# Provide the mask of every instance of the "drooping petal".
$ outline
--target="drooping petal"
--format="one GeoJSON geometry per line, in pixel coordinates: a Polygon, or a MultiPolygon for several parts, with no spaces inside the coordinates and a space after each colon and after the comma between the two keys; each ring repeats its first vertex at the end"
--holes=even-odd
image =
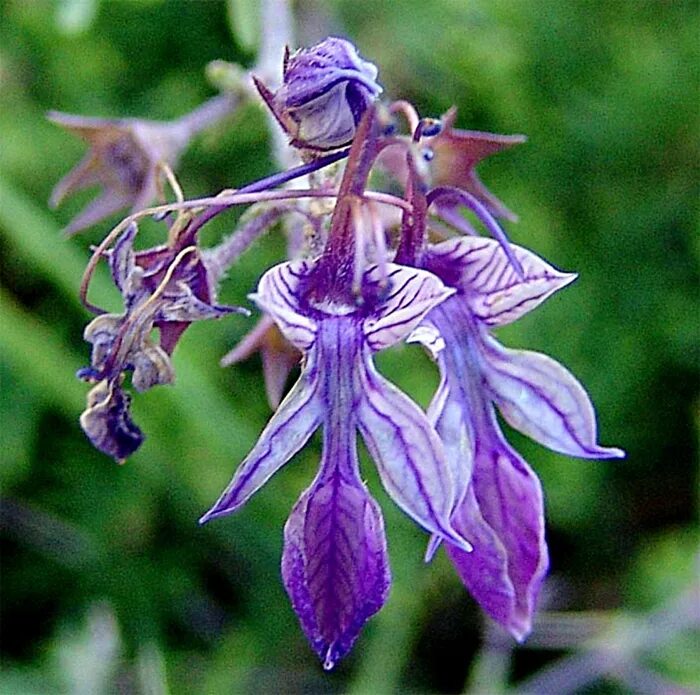
{"type": "Polygon", "coordinates": [[[51,193],[49,204],[52,208],[56,208],[66,196],[72,193],[98,184],[102,182],[99,170],[99,165],[93,153],[89,152],[77,165],[56,184],[51,193]]]}
{"type": "Polygon", "coordinates": [[[616,458],[624,456],[624,452],[617,448],[602,447],[597,444],[597,428],[594,408],[584,388],[569,371],[554,360],[541,353],[507,349],[488,336],[483,343],[484,366],[483,373],[492,397],[506,421],[512,426],[541,444],[555,451],[569,455],[586,458],[616,458]]]}
{"type": "Polygon", "coordinates": [[[453,523],[458,532],[473,539],[474,551],[468,554],[448,544],[448,552],[467,587],[484,609],[519,640],[523,640],[530,631],[538,594],[548,567],[548,554],[544,534],[544,513],[542,492],[539,480],[527,464],[504,440],[499,430],[493,411],[488,408],[488,422],[482,424],[476,436],[476,452],[471,491],[453,517],[453,523]],[[515,597],[511,602],[511,586],[515,597]]]}
{"type": "Polygon", "coordinates": [[[130,197],[126,194],[108,189],[92,201],[67,225],[64,231],[65,235],[72,235],[89,227],[127,206],[130,201],[130,197]]]}
{"type": "Polygon", "coordinates": [[[240,465],[228,486],[211,509],[200,519],[200,523],[234,512],[248,500],[269,478],[301,449],[321,423],[322,417],[322,408],[317,392],[316,369],[308,364],[299,379],[290,391],[261,434],[255,446],[240,465]]]}
{"type": "Polygon", "coordinates": [[[349,480],[337,470],[333,474],[320,476],[297,502],[285,527],[282,572],[284,583],[307,638],[327,669],[332,668],[351,648],[365,622],[383,606],[389,591],[390,575],[382,515],[378,506],[358,478],[349,480]]]}
{"type": "Polygon", "coordinates": [[[130,397],[118,384],[104,379],[92,388],[87,397],[87,407],[80,417],[81,427],[95,448],[112,457],[119,463],[123,462],[141,446],[145,436],[131,418],[130,411],[130,397]]]}
{"type": "MultiPolygon", "coordinates": [[[[376,352],[391,346],[403,339],[418,325],[427,312],[453,294],[455,290],[444,285],[440,279],[431,273],[418,269],[389,264],[386,269],[389,282],[389,293],[370,318],[366,319],[364,323],[365,337],[372,351],[376,352]]],[[[366,282],[376,283],[379,279],[379,270],[375,266],[366,273],[366,282]]]]}
{"type": "Polygon", "coordinates": [[[260,280],[257,292],[250,297],[262,309],[270,314],[287,340],[302,351],[308,350],[314,342],[318,324],[302,311],[300,291],[303,281],[312,267],[312,263],[305,261],[294,261],[277,265],[266,272],[260,280]]]}
{"type": "Polygon", "coordinates": [[[539,305],[555,292],[573,281],[577,275],[559,271],[530,251],[512,244],[510,249],[523,268],[523,277],[519,276],[497,240],[478,237],[466,237],[445,241],[430,248],[428,267],[452,284],[448,277],[460,288],[473,315],[489,326],[501,326],[513,322],[539,305]]]}
{"type": "Polygon", "coordinates": [[[441,367],[441,382],[431,402],[427,412],[428,419],[435,428],[443,444],[446,464],[449,466],[455,491],[454,503],[458,504],[466,492],[472,475],[474,459],[474,434],[467,400],[463,398],[454,379],[447,377],[445,369],[441,367]]]}
{"type": "MultiPolygon", "coordinates": [[[[509,627],[516,613],[516,592],[508,572],[508,552],[497,534],[484,519],[475,496],[473,486],[470,486],[456,510],[452,520],[455,527],[470,538],[474,550],[470,553],[466,553],[449,543],[445,545],[446,550],[465,586],[487,614],[504,626],[509,627]]],[[[521,632],[517,636],[524,636],[526,626],[520,626],[521,632]]]]}
{"type": "Polygon", "coordinates": [[[256,352],[260,352],[262,360],[266,392],[269,404],[273,410],[277,409],[282,399],[290,372],[301,361],[301,353],[285,339],[270,316],[265,315],[251,331],[228,353],[221,360],[221,366],[228,366],[246,359],[256,352]]]}
{"type": "Polygon", "coordinates": [[[428,531],[445,537],[469,552],[470,548],[468,541],[453,530],[449,521],[455,497],[454,484],[445,461],[442,445],[436,433],[419,407],[397,388],[378,373],[368,357],[358,365],[358,382],[357,393],[361,394],[356,411],[358,427],[370,453],[377,466],[383,485],[396,504],[428,531]]]}
{"type": "Polygon", "coordinates": [[[109,261],[110,271],[117,287],[124,295],[128,294],[127,287],[135,267],[135,256],[133,248],[134,240],[138,231],[138,226],[134,223],[130,223],[117,241],[109,256],[109,261]]]}

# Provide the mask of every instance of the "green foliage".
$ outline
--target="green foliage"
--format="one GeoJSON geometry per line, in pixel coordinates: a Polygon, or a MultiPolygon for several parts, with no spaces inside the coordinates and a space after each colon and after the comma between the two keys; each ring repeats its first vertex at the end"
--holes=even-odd
{"type": "MultiPolygon", "coordinates": [[[[217,361],[252,324],[241,316],[199,325],[189,331],[175,355],[178,384],[139,396],[133,408],[148,437],[140,452],[121,469],[89,448],[76,422],[87,390],[73,375],[89,356],[80,334],[88,318],[76,296],[89,249],[111,226],[107,222],[78,239],[63,240],[59,230],[90,197],[78,195],[53,214],[45,204],[52,186],[82,156],[82,145],[43,119],[48,109],[103,116],[176,117],[208,96],[204,67],[212,58],[248,63],[258,39],[252,3],[3,0],[0,27],[0,243],[3,291],[0,295],[2,632],[4,669],[0,692],[16,693],[103,692],[116,680],[143,692],[393,692],[400,690],[456,692],[463,687],[481,639],[476,614],[443,557],[422,568],[423,535],[384,499],[370,465],[364,470],[386,513],[395,583],[388,606],[368,627],[351,658],[330,676],[321,673],[300,632],[278,577],[282,527],[294,500],[313,475],[319,449],[308,448],[239,514],[200,529],[196,523],[253,442],[268,417],[258,360],[221,371],[217,361]],[[460,616],[436,626],[435,615],[460,616]]],[[[299,34],[316,38],[317,26],[341,27],[374,63],[388,96],[412,99],[423,114],[439,114],[456,103],[459,127],[528,134],[530,142],[484,164],[481,175],[522,219],[508,230],[512,238],[580,276],[578,282],[501,336],[506,344],[543,350],[565,363],[587,386],[598,409],[602,441],[628,450],[626,461],[581,462],[550,454],[513,434],[518,446],[542,477],[547,497],[553,562],[550,607],[586,611],[653,611],[693,582],[692,554],[696,552],[699,329],[698,280],[699,69],[697,4],[689,2],[416,1],[311,3],[321,17],[306,13],[299,34]]],[[[230,126],[199,137],[178,171],[187,196],[207,194],[260,177],[272,167],[262,112],[251,105],[230,126]]],[[[425,406],[437,380],[434,367],[414,346],[381,356],[380,368],[425,406]]],[[[231,273],[222,300],[242,304],[262,271],[284,255],[283,240],[270,237],[257,245],[231,273]]],[[[647,665],[691,687],[691,642],[684,636],[665,645],[647,665]]],[[[554,657],[522,649],[516,656],[512,679],[525,678],[554,657]]],[[[102,267],[90,295],[97,304],[119,307],[102,267]]],[[[212,243],[235,224],[231,217],[212,226],[212,243]]]]}

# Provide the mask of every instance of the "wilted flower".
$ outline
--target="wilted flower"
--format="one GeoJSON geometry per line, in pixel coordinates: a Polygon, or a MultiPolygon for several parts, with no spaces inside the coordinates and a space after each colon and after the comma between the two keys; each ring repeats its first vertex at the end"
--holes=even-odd
{"type": "MultiPolygon", "coordinates": [[[[625,455],[621,450],[597,445],[594,409],[583,387],[567,370],[550,358],[539,353],[505,349],[489,333],[489,329],[511,323],[573,280],[576,275],[560,272],[524,248],[511,247],[523,268],[523,277],[518,277],[499,243],[490,239],[469,237],[450,240],[428,248],[423,264],[458,292],[429,313],[420,330],[411,339],[422,342],[435,354],[442,380],[427,412],[445,447],[447,461],[458,490],[458,503],[451,518],[454,527],[474,545],[470,554],[449,543],[446,549],[465,584],[487,613],[521,641],[529,633],[537,595],[549,563],[544,535],[544,510],[540,483],[532,470],[504,439],[495,415],[494,403],[509,424],[554,451],[584,458],[611,458],[625,455]]],[[[439,540],[433,539],[431,553],[439,540]]]]}
{"type": "MultiPolygon", "coordinates": [[[[457,116],[457,109],[453,107],[441,118],[442,128],[436,136],[425,138],[424,142],[431,152],[429,171],[431,187],[450,186],[458,188],[471,194],[494,216],[513,220],[515,217],[501,201],[484,186],[477,174],[475,168],[485,158],[518,144],[525,142],[527,138],[522,135],[506,135],[477,131],[463,130],[452,128],[457,116]]],[[[451,201],[443,197],[440,202],[438,211],[442,212],[450,207],[460,204],[459,200],[451,201]]]]}
{"type": "Polygon", "coordinates": [[[140,446],[144,436],[131,421],[129,414],[129,397],[122,389],[123,374],[130,371],[132,386],[140,392],[159,384],[173,383],[174,375],[170,357],[181,335],[191,323],[204,319],[218,318],[243,309],[216,305],[214,292],[196,246],[181,248],[176,244],[137,252],[132,248],[138,228],[133,223],[126,230],[110,253],[109,260],[113,279],[124,299],[125,311],[121,314],[100,314],[85,328],[84,338],[92,344],[91,366],[78,372],[84,380],[97,383],[88,396],[88,406],[81,419],[81,424],[88,437],[97,448],[118,460],[124,460],[140,446]],[[152,328],[159,328],[159,342],[154,342],[151,336],[152,328]]]}
{"type": "Polygon", "coordinates": [[[262,97],[290,138],[293,146],[304,149],[319,150],[330,150],[349,144],[365,111],[382,91],[376,80],[378,72],[374,65],[361,59],[353,45],[344,39],[331,37],[312,47],[301,49],[285,59],[282,85],[274,94],[257,79],[256,85],[262,97]]]}
{"type": "Polygon", "coordinates": [[[93,186],[100,186],[103,190],[66,228],[66,233],[73,234],[93,225],[117,211],[129,207],[134,211],[147,207],[156,196],[158,189],[158,176],[162,164],[174,167],[181,152],[195,134],[230,113],[236,102],[231,96],[225,95],[211,100],[192,112],[172,122],[164,122],[133,118],[125,119],[106,119],[52,112],[47,115],[49,119],[85,140],[91,147],[85,158],[56,185],[50,197],[50,205],[56,207],[69,194],[93,186]]]}

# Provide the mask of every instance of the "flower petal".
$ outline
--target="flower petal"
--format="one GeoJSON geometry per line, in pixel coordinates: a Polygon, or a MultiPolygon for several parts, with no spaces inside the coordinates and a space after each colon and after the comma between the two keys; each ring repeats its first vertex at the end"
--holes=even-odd
{"type": "Polygon", "coordinates": [[[316,370],[308,364],[299,379],[290,391],[261,434],[255,446],[238,468],[233,478],[226,489],[212,508],[200,519],[200,523],[205,523],[210,520],[236,511],[280,468],[294,456],[305,444],[322,421],[322,408],[317,394],[316,370]]]}
{"type": "Polygon", "coordinates": [[[446,241],[431,247],[428,263],[428,267],[449,283],[461,289],[472,313],[488,326],[500,326],[513,322],[546,300],[551,294],[572,282],[577,275],[559,271],[530,251],[512,244],[511,250],[521,265],[524,275],[520,278],[497,240],[480,237],[466,237],[446,241]],[[452,281],[448,278],[457,274],[452,281]]]}
{"type": "Polygon", "coordinates": [[[561,365],[547,356],[536,352],[506,349],[490,337],[483,342],[483,373],[492,396],[504,418],[512,426],[541,444],[555,451],[569,455],[586,458],[616,458],[624,456],[624,452],[617,448],[600,447],[597,443],[597,430],[594,408],[583,386],[561,365]]]}
{"type": "Polygon", "coordinates": [[[64,230],[64,233],[69,236],[81,231],[99,222],[120,210],[128,205],[130,201],[130,197],[126,194],[111,189],[107,189],[101,194],[87,205],[76,217],[71,220],[64,230]]]}
{"type": "Polygon", "coordinates": [[[379,507],[359,480],[349,481],[336,470],[332,475],[321,477],[303,494],[295,506],[285,527],[285,541],[282,562],[282,575],[285,586],[303,629],[313,648],[322,660],[325,669],[331,669],[351,648],[365,622],[383,606],[389,592],[390,576],[383,521],[379,507]]]}
{"type": "Polygon", "coordinates": [[[121,463],[138,449],[144,440],[144,435],[131,419],[130,406],[131,398],[117,383],[104,380],[93,387],[88,394],[86,410],[80,415],[80,424],[87,437],[96,448],[121,463]]]}
{"type": "MultiPolygon", "coordinates": [[[[395,344],[410,334],[430,309],[454,294],[455,290],[444,285],[440,279],[431,273],[419,269],[403,267],[395,264],[388,264],[387,269],[390,290],[387,296],[364,323],[364,333],[372,351],[376,352],[395,344]]],[[[372,283],[378,282],[380,273],[376,266],[366,272],[365,282],[372,283]]]]}
{"type": "MultiPolygon", "coordinates": [[[[453,516],[453,524],[470,537],[474,550],[470,553],[466,553],[449,543],[445,545],[446,550],[465,586],[487,614],[502,625],[507,626],[512,622],[516,612],[516,598],[515,589],[508,573],[508,552],[496,533],[483,518],[472,487],[470,486],[453,516]]],[[[524,635],[528,626],[522,626],[518,636],[524,635]]]]}
{"type": "Polygon", "coordinates": [[[453,517],[453,525],[459,532],[473,540],[474,550],[468,554],[448,544],[447,550],[466,586],[488,614],[512,633],[516,639],[523,640],[530,631],[538,594],[548,567],[548,556],[544,533],[544,513],[542,492],[539,481],[528,465],[505,441],[499,430],[493,410],[489,408],[487,424],[477,432],[475,462],[472,487],[453,517]]]}
{"type": "Polygon", "coordinates": [[[440,440],[421,409],[397,388],[377,373],[368,355],[358,369],[359,384],[355,392],[362,394],[356,412],[359,429],[370,453],[376,464],[384,486],[394,502],[416,521],[430,532],[440,535],[457,544],[468,552],[471,548],[470,544],[451,527],[449,520],[455,497],[454,484],[444,460],[444,452],[440,440]]]}
{"type": "Polygon", "coordinates": [[[314,342],[318,325],[302,311],[300,287],[304,278],[310,271],[312,264],[306,261],[295,261],[280,264],[267,271],[260,280],[257,293],[250,297],[263,310],[270,314],[286,338],[301,351],[307,351],[314,342]]]}

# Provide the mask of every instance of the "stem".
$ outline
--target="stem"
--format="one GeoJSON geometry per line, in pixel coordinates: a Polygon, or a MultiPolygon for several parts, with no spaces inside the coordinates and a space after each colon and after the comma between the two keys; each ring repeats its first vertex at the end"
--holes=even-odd
{"type": "MultiPolygon", "coordinates": [[[[234,195],[257,193],[279,186],[289,181],[306,175],[341,160],[349,154],[350,150],[346,149],[331,153],[313,161],[273,175],[247,185],[235,191],[234,195]]],[[[194,238],[195,235],[202,226],[221,213],[238,203],[226,203],[219,205],[214,205],[194,220],[188,232],[188,239],[194,238]]]]}
{"type": "Polygon", "coordinates": [[[362,118],[358,127],[348,156],[348,160],[338,193],[337,203],[331,219],[328,241],[316,269],[321,282],[319,287],[347,301],[352,295],[353,265],[355,261],[356,230],[352,223],[351,202],[362,198],[372,166],[378,153],[377,140],[378,131],[376,109],[370,106],[362,118]]]}
{"type": "Polygon", "coordinates": [[[427,198],[423,189],[423,184],[416,170],[412,152],[408,149],[406,155],[406,161],[408,170],[406,192],[412,208],[411,212],[404,211],[402,218],[402,230],[400,242],[396,256],[396,262],[400,264],[411,265],[419,264],[426,239],[427,198]]]}
{"type": "Polygon", "coordinates": [[[216,287],[226,271],[241,254],[268,228],[281,217],[289,211],[286,207],[277,207],[265,211],[257,215],[251,220],[241,226],[232,234],[215,247],[202,252],[202,260],[208,271],[209,282],[212,287],[216,287]]]}

